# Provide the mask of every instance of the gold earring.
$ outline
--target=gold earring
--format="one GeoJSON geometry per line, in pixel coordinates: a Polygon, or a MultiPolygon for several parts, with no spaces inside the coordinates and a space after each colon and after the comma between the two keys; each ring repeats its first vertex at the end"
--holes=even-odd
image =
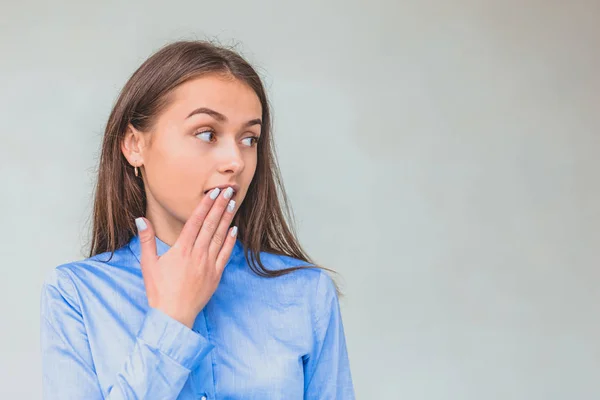
{"type": "Polygon", "coordinates": [[[134,170],[135,176],[138,177],[138,167],[136,166],[135,165],[134,170]]]}

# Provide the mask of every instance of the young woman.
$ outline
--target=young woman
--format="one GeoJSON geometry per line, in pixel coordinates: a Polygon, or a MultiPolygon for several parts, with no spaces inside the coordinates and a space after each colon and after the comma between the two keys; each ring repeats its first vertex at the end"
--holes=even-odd
{"type": "Polygon", "coordinates": [[[43,390],[45,399],[354,399],[354,393],[336,287],[329,275],[308,259],[286,221],[287,208],[273,152],[269,107],[264,87],[255,70],[238,53],[202,41],[182,41],[165,46],[142,64],[125,85],[109,117],[102,146],[93,216],[93,234],[89,258],[55,267],[46,279],[41,296],[41,339],[43,363],[43,390]]]}

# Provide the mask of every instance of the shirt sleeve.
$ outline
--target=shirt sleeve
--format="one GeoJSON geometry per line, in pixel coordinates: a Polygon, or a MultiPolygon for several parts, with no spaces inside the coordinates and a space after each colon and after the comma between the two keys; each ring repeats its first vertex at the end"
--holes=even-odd
{"type": "Polygon", "coordinates": [[[67,272],[55,269],[48,277],[42,288],[40,322],[42,362],[42,390],[44,400],[95,399],[121,400],[149,398],[176,399],[188,378],[190,372],[214,347],[202,336],[178,321],[156,309],[150,308],[146,314],[131,352],[123,362],[122,368],[114,378],[114,383],[103,393],[97,377],[80,306],[71,280],[67,272]]]}
{"type": "Polygon", "coordinates": [[[355,399],[354,391],[349,362],[344,331],[336,289],[332,280],[325,272],[321,271],[317,286],[314,309],[314,345],[304,362],[305,399],[351,400],[355,399]]]}

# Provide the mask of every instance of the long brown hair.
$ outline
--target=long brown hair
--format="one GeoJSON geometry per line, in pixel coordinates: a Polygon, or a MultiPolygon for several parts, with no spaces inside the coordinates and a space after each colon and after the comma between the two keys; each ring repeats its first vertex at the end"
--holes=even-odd
{"type": "Polygon", "coordinates": [[[106,125],[99,164],[93,211],[92,234],[89,257],[110,251],[110,259],[116,250],[129,242],[137,233],[134,218],[145,215],[147,201],[143,181],[135,177],[133,170],[122,153],[120,145],[129,123],[142,132],[149,130],[156,118],[169,102],[169,94],[178,86],[191,79],[208,74],[222,74],[231,76],[245,83],[254,90],[262,105],[262,124],[261,139],[257,145],[258,154],[256,171],[245,198],[238,210],[233,223],[238,226],[238,238],[243,245],[246,259],[253,272],[264,277],[274,277],[286,274],[305,267],[299,266],[277,270],[269,270],[261,263],[260,251],[293,257],[332,272],[330,269],[314,265],[300,245],[293,227],[293,218],[281,178],[272,142],[270,109],[265,90],[259,76],[252,66],[235,51],[204,41],[178,41],[165,46],[152,55],[137,69],[124,86],[113,108],[106,125]]]}

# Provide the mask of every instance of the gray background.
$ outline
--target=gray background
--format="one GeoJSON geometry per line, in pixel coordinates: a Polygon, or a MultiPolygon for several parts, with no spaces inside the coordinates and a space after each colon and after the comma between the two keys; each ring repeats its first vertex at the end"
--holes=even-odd
{"type": "Polygon", "coordinates": [[[0,398],[40,398],[39,293],[45,274],[59,264],[81,258],[87,236],[94,171],[104,125],[119,89],[138,65],[156,48],[174,39],[216,38],[225,44],[234,44],[263,74],[274,108],[276,138],[283,176],[296,214],[300,239],[316,260],[341,272],[342,307],[357,398],[365,399],[585,399],[600,398],[600,339],[598,247],[600,236],[599,136],[600,2],[596,1],[254,1],[202,2],[196,1],[4,2],[0,14],[0,188],[2,263],[0,353],[0,398]]]}

